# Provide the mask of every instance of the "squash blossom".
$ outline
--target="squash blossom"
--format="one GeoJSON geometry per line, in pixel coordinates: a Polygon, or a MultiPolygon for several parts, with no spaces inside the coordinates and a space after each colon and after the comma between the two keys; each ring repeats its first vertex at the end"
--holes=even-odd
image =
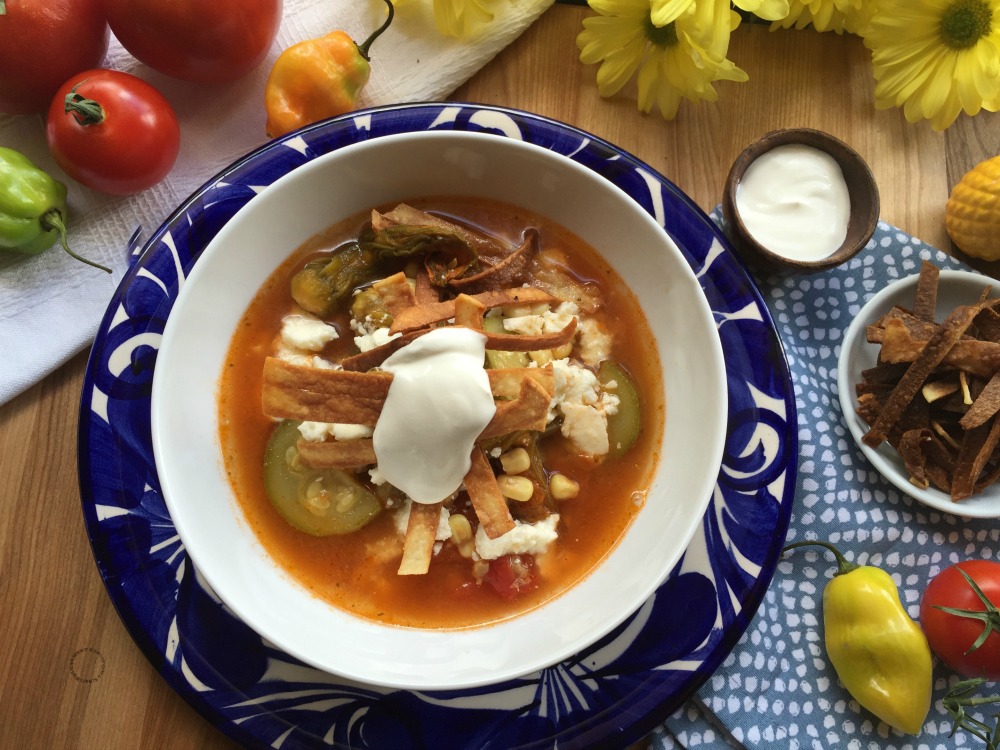
{"type": "Polygon", "coordinates": [[[859,566],[846,560],[839,550],[829,543],[805,541],[787,545],[782,552],[801,546],[816,545],[829,549],[836,556],[839,570],[825,588],[823,595],[823,615],[827,655],[843,685],[861,705],[887,724],[909,734],[919,734],[929,711],[933,689],[931,652],[925,636],[903,607],[893,580],[884,570],[871,566],[859,566]]]}
{"type": "Polygon", "coordinates": [[[264,103],[267,116],[266,129],[268,137],[278,137],[303,126],[356,109],[360,93],[369,80],[371,69],[369,51],[372,44],[391,24],[395,8],[390,0],[385,0],[388,10],[386,21],[360,45],[356,44],[346,32],[337,29],[320,38],[302,41],[284,50],[276,60],[265,85],[264,103]]]}

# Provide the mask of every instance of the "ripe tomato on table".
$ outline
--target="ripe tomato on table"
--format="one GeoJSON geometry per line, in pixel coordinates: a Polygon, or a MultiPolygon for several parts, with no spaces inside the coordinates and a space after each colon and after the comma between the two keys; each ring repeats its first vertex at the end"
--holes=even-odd
{"type": "Polygon", "coordinates": [[[1000,604],[1000,563],[986,560],[969,560],[946,568],[931,580],[922,597],[920,611],[920,624],[926,635],[931,648],[944,663],[966,677],[984,677],[990,680],[1000,680],[1000,632],[994,629],[1000,627],[1000,613],[996,609],[1000,604]],[[985,602],[962,573],[969,576],[988,601],[985,602]],[[979,646],[975,645],[985,632],[986,636],[979,646]]]}
{"type": "Polygon", "coordinates": [[[197,83],[213,84],[232,82],[247,74],[263,61],[275,37],[282,16],[283,0],[112,0],[103,0],[109,24],[116,37],[131,54],[154,69],[173,77],[197,83]]]}
{"type": "Polygon", "coordinates": [[[96,69],[77,74],[64,83],[52,101],[48,115],[46,133],[49,146],[55,160],[70,177],[98,191],[119,195],[128,195],[148,188],[162,180],[171,169],[179,152],[180,130],[177,118],[169,102],[152,86],[136,76],[114,70],[96,69]]]}
{"type": "Polygon", "coordinates": [[[0,0],[0,112],[12,114],[45,113],[56,90],[73,74],[99,65],[108,49],[109,31],[100,0],[0,0]]]}

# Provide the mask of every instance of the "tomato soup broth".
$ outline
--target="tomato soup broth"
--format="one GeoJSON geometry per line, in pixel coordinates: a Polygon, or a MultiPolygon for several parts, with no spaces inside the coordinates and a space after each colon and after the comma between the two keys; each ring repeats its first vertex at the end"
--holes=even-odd
{"type": "MultiPolygon", "coordinates": [[[[601,460],[582,455],[557,431],[543,441],[541,448],[546,475],[559,472],[579,483],[578,495],[558,502],[558,538],[543,552],[534,556],[535,581],[515,597],[504,597],[472,573],[472,566],[452,542],[439,543],[426,575],[397,575],[403,545],[393,508],[385,509],[366,525],[351,533],[315,537],[292,526],[276,511],[265,488],[263,460],[276,421],[262,414],[263,361],[272,352],[284,318],[298,309],[289,295],[290,279],[309,260],[357,237],[369,216],[357,216],[337,224],[296,250],[273,274],[251,302],[233,337],[219,386],[220,435],[226,471],[242,512],[264,549],[289,576],[319,598],[354,615],[384,623],[417,628],[467,628],[503,620],[540,606],[583,579],[609,554],[641,508],[659,456],[665,413],[660,365],[652,333],[633,294],[599,254],[565,228],[521,208],[486,200],[450,198],[414,200],[409,205],[516,244],[527,226],[539,230],[541,254],[601,300],[594,316],[612,337],[614,360],[631,376],[640,399],[641,426],[633,446],[622,455],[601,460]]],[[[334,362],[356,351],[347,312],[323,318],[338,328],[339,338],[325,345],[321,355],[334,362]]],[[[460,492],[451,511],[475,517],[460,492]]],[[[360,469],[357,478],[366,483],[369,472],[360,469]]]]}

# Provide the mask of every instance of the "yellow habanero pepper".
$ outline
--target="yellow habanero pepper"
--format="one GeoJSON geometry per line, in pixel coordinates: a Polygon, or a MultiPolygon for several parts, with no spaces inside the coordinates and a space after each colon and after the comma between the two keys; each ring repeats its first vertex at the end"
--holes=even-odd
{"type": "Polygon", "coordinates": [[[371,70],[369,50],[373,42],[389,27],[394,15],[392,0],[385,0],[388,7],[387,20],[360,45],[356,44],[346,32],[337,30],[319,38],[302,41],[284,50],[275,61],[265,86],[264,101],[267,116],[266,129],[268,137],[278,137],[298,128],[326,118],[352,111],[356,108],[358,96],[369,79],[371,70]]]}
{"type": "Polygon", "coordinates": [[[919,734],[930,708],[933,686],[932,675],[933,665],[929,645],[921,629],[909,616],[903,607],[893,580],[884,570],[870,566],[859,566],[846,560],[839,550],[830,543],[806,541],[787,545],[782,552],[801,546],[818,545],[830,550],[836,556],[839,570],[825,588],[823,595],[823,615],[827,655],[843,685],[859,703],[889,725],[909,734],[919,734]]]}

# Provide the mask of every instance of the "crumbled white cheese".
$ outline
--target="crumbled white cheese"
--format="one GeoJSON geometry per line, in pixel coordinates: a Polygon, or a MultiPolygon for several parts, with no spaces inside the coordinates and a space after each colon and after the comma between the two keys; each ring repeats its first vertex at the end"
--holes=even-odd
{"type": "Polygon", "coordinates": [[[611,353],[612,337],[610,333],[605,330],[601,324],[592,318],[581,318],[578,325],[578,350],[580,358],[587,365],[596,367],[601,362],[609,358],[611,353]]]}
{"type": "Polygon", "coordinates": [[[295,314],[284,317],[282,321],[281,336],[283,343],[290,349],[296,349],[311,352],[321,351],[326,344],[339,337],[336,328],[313,316],[295,314]]]}
{"type": "Polygon", "coordinates": [[[367,352],[392,340],[399,337],[402,334],[390,334],[390,329],[386,327],[374,329],[372,332],[357,336],[354,339],[355,344],[361,352],[367,352]]]}
{"type": "Polygon", "coordinates": [[[300,434],[304,440],[312,442],[320,442],[331,436],[336,440],[344,441],[371,437],[374,430],[370,426],[355,424],[316,422],[312,421],[302,421],[298,427],[300,434]]]}
{"type": "Polygon", "coordinates": [[[590,370],[567,359],[552,361],[554,376],[554,396],[550,404],[549,421],[555,420],[558,411],[563,414],[562,434],[574,443],[575,447],[585,454],[599,456],[607,454],[610,448],[607,433],[607,417],[617,412],[620,401],[618,396],[603,390],[597,376],[590,370]]]}
{"type": "Polygon", "coordinates": [[[537,315],[527,315],[505,318],[503,322],[504,330],[524,335],[540,335],[544,333],[554,333],[564,329],[578,313],[578,306],[572,302],[563,302],[554,310],[549,310],[537,315]]]}
{"type": "Polygon", "coordinates": [[[490,539],[481,525],[478,529],[475,540],[477,553],[482,559],[491,560],[509,554],[541,554],[557,537],[556,527],[559,520],[559,514],[552,514],[543,520],[532,524],[528,524],[516,521],[514,528],[496,539],[490,539]]]}

